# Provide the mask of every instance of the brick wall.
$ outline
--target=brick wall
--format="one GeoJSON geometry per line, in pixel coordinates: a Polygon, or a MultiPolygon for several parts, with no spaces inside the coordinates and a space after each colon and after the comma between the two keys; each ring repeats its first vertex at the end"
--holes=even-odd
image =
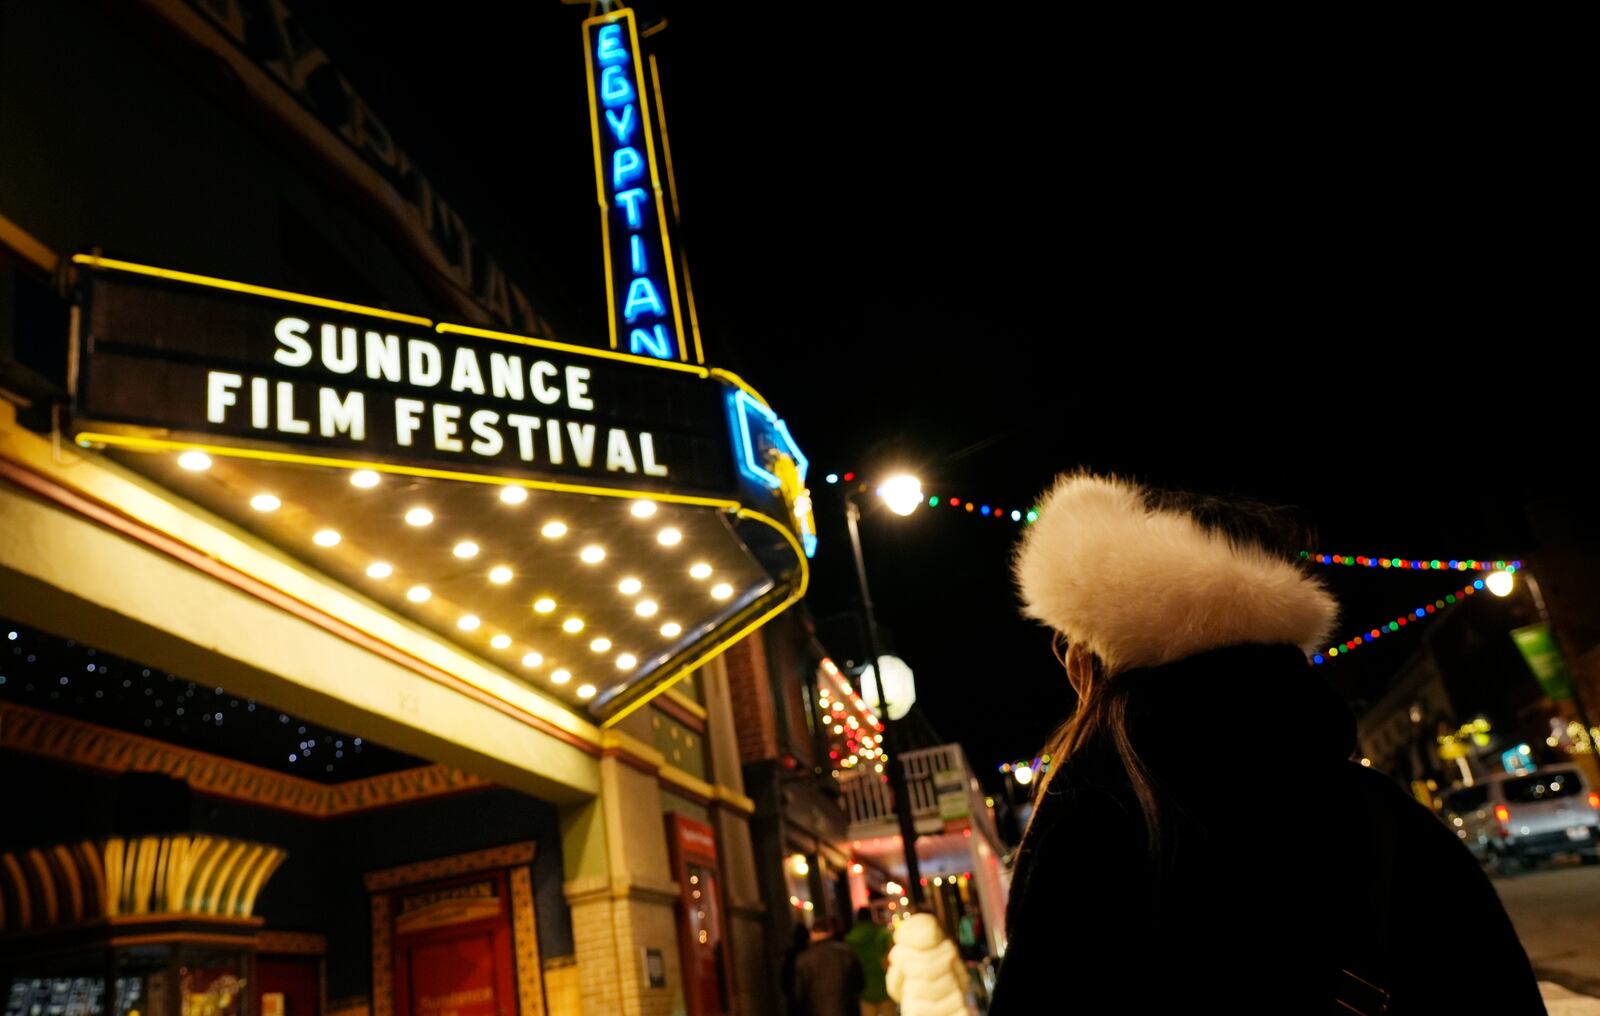
{"type": "MultiPolygon", "coordinates": [[[[575,943],[578,953],[578,988],[584,1016],[671,1016],[682,1004],[681,966],[676,946],[677,926],[671,904],[641,899],[616,899],[603,892],[573,902],[572,911],[575,943]],[[642,952],[647,948],[661,950],[667,985],[660,988],[646,988],[642,952]]],[[[552,1012],[558,1011],[552,998],[552,1012]]]]}
{"type": "Polygon", "coordinates": [[[730,688],[741,761],[747,763],[774,758],[778,752],[775,721],[764,640],[759,630],[726,651],[724,657],[730,688]]]}

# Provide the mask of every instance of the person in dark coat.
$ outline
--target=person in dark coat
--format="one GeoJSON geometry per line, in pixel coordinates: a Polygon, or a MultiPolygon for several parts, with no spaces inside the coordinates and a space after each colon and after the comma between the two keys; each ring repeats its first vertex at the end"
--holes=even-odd
{"type": "Polygon", "coordinates": [[[854,951],[840,939],[842,930],[834,921],[812,930],[810,946],[796,960],[794,971],[794,999],[796,1016],[859,1016],[859,1000],[864,984],[863,971],[854,951]]]}
{"type": "Polygon", "coordinates": [[[791,930],[791,941],[785,953],[780,967],[779,982],[787,1012],[793,1016],[801,1011],[795,995],[795,970],[798,959],[811,945],[810,930],[804,923],[797,920],[791,930]]]}
{"type": "Polygon", "coordinates": [[[1007,919],[1008,942],[989,1016],[1058,1012],[1387,1013],[1391,1016],[1453,1011],[1536,1014],[1545,1012],[1529,961],[1491,884],[1453,832],[1381,774],[1352,761],[1356,724],[1342,700],[1312,667],[1306,654],[1326,646],[1337,617],[1334,599],[1298,562],[1307,532],[1284,510],[1145,489],[1122,481],[1080,474],[1062,477],[1046,498],[1016,557],[1015,570],[1027,614],[1057,630],[1079,704],[1046,750],[1053,759],[1014,865],[1007,919]]]}

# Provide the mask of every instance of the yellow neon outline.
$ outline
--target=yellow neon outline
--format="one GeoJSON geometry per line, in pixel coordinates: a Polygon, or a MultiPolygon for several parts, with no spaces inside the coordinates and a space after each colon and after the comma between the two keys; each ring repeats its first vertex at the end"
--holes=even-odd
{"type": "Polygon", "coordinates": [[[168,451],[197,450],[225,457],[336,468],[365,468],[380,472],[499,486],[520,486],[532,489],[710,507],[732,512],[743,510],[737,501],[643,490],[592,486],[551,481],[517,479],[372,461],[229,446],[135,435],[80,430],[73,435],[73,441],[81,446],[97,444],[143,451],[168,451]]]}
{"type": "Polygon", "coordinates": [[[771,405],[760,393],[739,376],[730,371],[720,368],[709,368],[709,374],[713,377],[726,381],[744,392],[763,406],[770,409],[771,405]]]}
{"type": "Polygon", "coordinates": [[[88,255],[79,254],[72,257],[73,263],[166,279],[248,294],[273,298],[419,325],[431,328],[434,322],[427,318],[320,297],[174,270],[88,255]]]}
{"type": "Polygon", "coordinates": [[[596,183],[602,219],[603,256],[607,286],[608,320],[611,349],[618,349],[616,318],[614,271],[609,241],[609,209],[604,192],[604,169],[601,161],[598,106],[590,41],[589,27],[623,21],[627,23],[631,46],[632,63],[635,69],[635,87],[639,100],[646,150],[659,225],[664,264],[663,271],[667,279],[681,363],[688,360],[676,274],[650,118],[646,111],[645,93],[639,57],[642,53],[636,23],[631,9],[623,8],[610,13],[587,19],[583,23],[586,68],[591,116],[591,130],[596,170],[596,183]]]}
{"type": "Polygon", "coordinates": [[[694,297],[687,256],[680,251],[680,266],[682,270],[684,279],[686,301],[688,305],[691,325],[691,332],[694,339],[697,362],[704,364],[705,358],[698,320],[697,309],[694,297]]]}
{"type": "MultiPolygon", "coordinates": [[[[635,59],[635,74],[640,96],[641,118],[644,125],[648,159],[657,212],[663,252],[664,270],[668,284],[681,361],[688,361],[688,355],[684,340],[682,317],[674,262],[662,186],[657,161],[650,117],[644,114],[643,85],[642,69],[635,59]]],[[[643,52],[638,41],[636,22],[630,10],[624,9],[626,15],[636,57],[643,52]]]]}
{"type": "Polygon", "coordinates": [[[691,364],[602,349],[471,326],[448,323],[439,323],[433,327],[439,334],[459,334],[486,338],[549,349],[570,354],[587,356],[688,373],[701,378],[711,377],[712,369],[691,364]]]}
{"type": "Polygon", "coordinates": [[[598,99],[594,72],[590,25],[597,22],[604,24],[613,20],[613,16],[607,15],[588,19],[582,23],[593,151],[595,168],[595,183],[602,224],[601,229],[608,315],[609,343],[612,351],[618,348],[615,300],[615,286],[609,238],[609,207],[605,197],[599,126],[598,99]]]}
{"type": "Polygon", "coordinates": [[[692,672],[719,655],[803,598],[809,586],[809,563],[798,540],[789,530],[776,520],[762,513],[741,507],[736,513],[739,518],[761,522],[775,529],[784,536],[794,552],[800,568],[799,580],[786,598],[765,613],[715,644],[700,655],[682,664],[666,678],[635,700],[626,704],[615,713],[601,721],[599,725],[603,730],[613,727],[623,719],[644,706],[682,680],[692,672]]]}
{"type": "Polygon", "coordinates": [[[657,119],[661,129],[662,136],[663,158],[665,163],[667,180],[674,221],[681,222],[682,216],[676,189],[670,150],[670,143],[664,117],[664,109],[660,86],[657,61],[654,54],[648,54],[652,84],[653,96],[657,119]]]}

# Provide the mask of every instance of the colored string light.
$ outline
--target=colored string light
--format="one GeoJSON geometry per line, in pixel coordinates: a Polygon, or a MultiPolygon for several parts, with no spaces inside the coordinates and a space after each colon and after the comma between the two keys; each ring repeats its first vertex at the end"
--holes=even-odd
{"type": "MultiPolygon", "coordinates": [[[[926,494],[925,504],[929,509],[944,507],[973,514],[974,516],[1022,524],[1031,524],[1037,520],[1039,514],[1035,508],[1012,508],[954,496],[942,496],[935,494],[926,494]]],[[[858,474],[851,472],[841,473],[829,473],[824,477],[826,484],[850,483],[856,480],[858,474]]]]}
{"type": "Polygon", "coordinates": [[[1310,551],[1300,551],[1301,559],[1314,564],[1355,566],[1395,570],[1430,571],[1474,571],[1489,572],[1498,571],[1515,572],[1523,568],[1523,562],[1516,560],[1453,559],[1447,561],[1441,559],[1427,560],[1326,554],[1310,551]]]}
{"type": "Polygon", "coordinates": [[[847,771],[869,767],[880,774],[888,756],[883,744],[884,725],[872,709],[860,696],[847,678],[831,660],[823,659],[818,683],[818,714],[829,742],[829,758],[833,776],[837,779],[847,771]]]}
{"type": "Polygon", "coordinates": [[[1419,607],[1406,614],[1367,630],[1337,646],[1333,646],[1312,656],[1313,664],[1320,665],[1348,655],[1361,647],[1421,622],[1485,589],[1485,580],[1478,579],[1456,591],[1432,602],[1419,607]]]}
{"type": "MultiPolygon", "coordinates": [[[[1299,553],[1301,559],[1310,563],[1334,566],[1353,566],[1400,571],[1515,572],[1525,567],[1521,560],[1454,559],[1434,559],[1430,560],[1332,554],[1304,550],[1299,553]]],[[[1009,508],[966,498],[928,494],[925,503],[928,508],[947,508],[981,517],[1027,524],[1037,521],[1039,513],[1035,507],[1025,509],[1009,508]]],[[[829,484],[855,482],[859,474],[848,472],[843,474],[829,473],[824,479],[829,484]]]]}

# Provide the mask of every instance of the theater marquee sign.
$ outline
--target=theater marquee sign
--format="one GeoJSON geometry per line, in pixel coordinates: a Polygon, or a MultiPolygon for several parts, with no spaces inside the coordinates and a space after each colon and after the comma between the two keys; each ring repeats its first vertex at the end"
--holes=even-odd
{"type": "Polygon", "coordinates": [[[422,317],[82,256],[74,407],[80,426],[110,423],[235,446],[382,463],[402,468],[606,490],[740,502],[752,483],[773,493],[773,460],[799,456],[782,425],[726,375],[704,368],[432,321],[422,317]]]}
{"type": "Polygon", "coordinates": [[[78,290],[73,312],[71,440],[83,448],[104,448],[134,471],[556,698],[606,723],[614,722],[803,595],[813,538],[805,482],[806,462],[779,416],[741,379],[715,368],[429,320],[424,316],[81,254],[73,259],[78,290]]]}

